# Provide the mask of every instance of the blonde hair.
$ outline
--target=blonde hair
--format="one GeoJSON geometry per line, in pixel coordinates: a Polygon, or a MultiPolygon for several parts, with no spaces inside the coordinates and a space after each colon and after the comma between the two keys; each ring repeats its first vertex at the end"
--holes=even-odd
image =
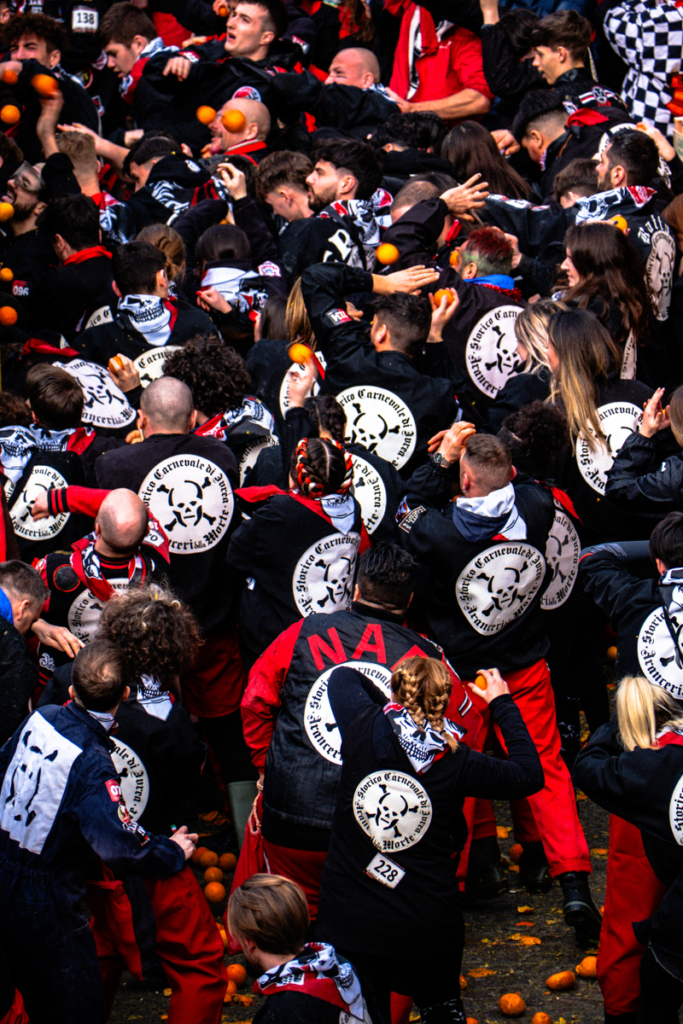
{"type": "Polygon", "coordinates": [[[452,680],[449,672],[445,665],[436,659],[417,656],[406,659],[399,664],[392,674],[391,685],[393,696],[408,712],[419,728],[424,729],[426,721],[437,732],[441,734],[452,753],[458,746],[457,740],[444,729],[444,718],[452,690],[452,680]]]}
{"type": "Polygon", "coordinates": [[[286,324],[290,343],[300,342],[315,350],[315,339],[303,298],[301,287],[301,279],[298,278],[290,291],[286,308],[286,324]]]}
{"type": "Polygon", "coordinates": [[[182,274],[185,264],[185,250],[182,238],[173,228],[165,224],[157,223],[145,227],[136,235],[136,240],[145,241],[157,248],[166,258],[166,274],[169,281],[173,281],[182,274]]]}
{"type": "Polygon", "coordinates": [[[67,155],[70,159],[76,174],[84,175],[88,174],[97,176],[98,170],[98,161],[94,138],[90,135],[75,131],[60,132],[56,137],[56,144],[59,152],[67,155]]]}
{"type": "Polygon", "coordinates": [[[536,303],[527,305],[519,314],[515,322],[514,328],[517,341],[527,350],[527,358],[523,368],[523,372],[538,374],[542,367],[550,368],[547,355],[548,349],[548,325],[551,318],[555,313],[563,311],[567,308],[564,303],[548,299],[542,299],[536,303]]]}
{"type": "Polygon", "coordinates": [[[233,938],[245,938],[254,942],[261,951],[276,954],[295,954],[301,951],[310,920],[306,898],[301,888],[294,882],[282,876],[266,874],[254,874],[233,892],[228,903],[227,918],[228,930],[233,938]]]}
{"type": "Polygon", "coordinates": [[[683,708],[669,692],[651,683],[642,676],[632,677],[627,675],[619,684],[616,697],[617,721],[622,744],[627,751],[633,751],[636,747],[646,749],[655,747],[659,730],[666,724],[683,728],[683,708]]]}

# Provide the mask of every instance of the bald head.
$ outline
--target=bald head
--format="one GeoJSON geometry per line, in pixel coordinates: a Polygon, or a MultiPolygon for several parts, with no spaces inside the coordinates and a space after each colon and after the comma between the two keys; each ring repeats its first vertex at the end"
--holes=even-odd
{"type": "Polygon", "coordinates": [[[133,491],[120,487],[110,492],[101,504],[95,522],[98,535],[112,553],[124,555],[134,552],[139,546],[146,533],[148,525],[148,510],[144,503],[133,491]]]}
{"type": "Polygon", "coordinates": [[[364,48],[348,48],[338,52],[332,61],[329,70],[326,84],[334,83],[353,86],[363,89],[367,89],[380,82],[380,69],[378,60],[373,52],[364,48]]]}
{"type": "Polygon", "coordinates": [[[186,384],[174,378],[162,376],[153,381],[143,392],[140,401],[140,409],[144,418],[140,421],[145,438],[153,433],[172,433],[187,434],[192,427],[193,411],[192,393],[186,384]]]}
{"type": "Polygon", "coordinates": [[[245,143],[254,142],[262,142],[266,140],[271,130],[271,118],[268,108],[262,103],[255,100],[240,98],[234,98],[225,103],[209,126],[213,137],[211,148],[211,154],[227,152],[245,143]],[[223,123],[222,117],[229,111],[238,111],[243,114],[246,120],[245,126],[238,131],[228,131],[223,123]]]}

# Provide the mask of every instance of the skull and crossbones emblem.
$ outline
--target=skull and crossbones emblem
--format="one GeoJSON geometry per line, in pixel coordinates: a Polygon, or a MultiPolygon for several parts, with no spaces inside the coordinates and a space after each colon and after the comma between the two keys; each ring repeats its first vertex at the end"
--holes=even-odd
{"type": "Polygon", "coordinates": [[[196,493],[186,498],[184,490],[177,487],[168,487],[163,484],[159,485],[158,491],[166,494],[169,508],[174,518],[163,525],[166,531],[172,532],[176,526],[187,527],[197,526],[205,518],[212,527],[216,520],[216,516],[211,516],[204,510],[205,492],[212,484],[211,479],[207,475],[201,485],[194,480],[186,479],[182,482],[195,489],[196,493]]]}
{"type": "Polygon", "coordinates": [[[507,377],[518,369],[517,343],[515,337],[502,331],[499,325],[493,324],[490,330],[496,335],[495,348],[495,358],[489,362],[485,362],[485,368],[489,372],[495,368],[498,374],[507,377]]]}
{"type": "Polygon", "coordinates": [[[323,570],[322,580],[326,594],[315,602],[320,609],[324,609],[328,602],[336,606],[344,603],[349,594],[351,571],[353,560],[345,555],[338,558],[334,557],[330,562],[322,557],[315,561],[315,566],[323,570]]]}
{"type": "Polygon", "coordinates": [[[522,575],[529,566],[528,562],[524,561],[520,570],[513,566],[508,566],[490,575],[484,572],[478,574],[477,579],[485,579],[491,602],[488,608],[482,611],[482,615],[488,616],[494,611],[507,611],[518,601],[522,575]]]}
{"type": "Polygon", "coordinates": [[[387,421],[381,414],[364,410],[359,402],[353,402],[352,406],[356,413],[355,418],[350,422],[351,438],[352,442],[360,444],[370,452],[374,453],[389,434],[399,434],[401,430],[400,423],[390,428],[387,421]]]}
{"type": "Polygon", "coordinates": [[[383,783],[378,787],[382,790],[382,795],[379,800],[375,812],[368,814],[368,818],[374,821],[378,829],[385,833],[390,831],[395,839],[401,838],[402,834],[399,825],[407,814],[416,814],[420,810],[418,802],[412,807],[402,793],[395,792],[383,783]]]}

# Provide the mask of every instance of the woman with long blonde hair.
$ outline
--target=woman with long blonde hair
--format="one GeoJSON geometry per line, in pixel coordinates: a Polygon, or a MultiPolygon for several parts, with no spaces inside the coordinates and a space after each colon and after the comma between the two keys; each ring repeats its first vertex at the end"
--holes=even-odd
{"type": "Polygon", "coordinates": [[[471,687],[488,704],[508,750],[508,762],[468,750],[456,710],[468,699],[447,666],[435,659],[411,656],[398,664],[392,675],[390,700],[364,674],[348,667],[336,669],[329,678],[328,697],[342,741],[343,766],[330,847],[323,872],[316,931],[319,938],[330,943],[351,962],[370,987],[386,1020],[390,1020],[390,992],[413,997],[426,1020],[464,1020],[458,980],[464,941],[464,929],[454,857],[465,845],[468,831],[462,811],[465,796],[508,799],[531,795],[543,787],[543,772],[533,743],[505,682],[496,669],[480,671],[486,690],[471,687]],[[406,937],[422,924],[419,943],[411,943],[407,952],[406,937]]]}

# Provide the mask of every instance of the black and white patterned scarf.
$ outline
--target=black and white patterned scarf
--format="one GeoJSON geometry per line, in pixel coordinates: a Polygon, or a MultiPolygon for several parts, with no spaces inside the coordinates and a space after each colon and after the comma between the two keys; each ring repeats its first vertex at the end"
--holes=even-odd
{"type": "MultiPolygon", "coordinates": [[[[414,769],[419,775],[423,774],[438,760],[444,755],[447,749],[447,744],[443,737],[426,720],[423,727],[418,727],[411,715],[402,705],[394,703],[384,705],[383,712],[394,731],[400,745],[414,769]]],[[[465,736],[465,731],[444,717],[444,731],[459,741],[465,736]]]]}

